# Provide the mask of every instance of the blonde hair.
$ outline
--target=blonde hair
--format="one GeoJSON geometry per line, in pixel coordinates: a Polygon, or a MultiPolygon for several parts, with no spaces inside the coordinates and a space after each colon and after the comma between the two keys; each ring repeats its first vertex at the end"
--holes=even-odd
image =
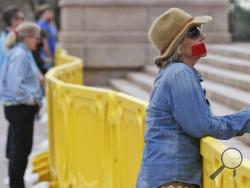
{"type": "Polygon", "coordinates": [[[177,60],[181,61],[181,56],[180,47],[180,43],[179,45],[169,57],[165,59],[160,62],[158,62],[157,66],[160,68],[164,68],[166,66],[170,64],[175,60],[177,60]]]}
{"type": "Polygon", "coordinates": [[[40,32],[40,28],[39,25],[33,22],[24,22],[20,24],[14,31],[10,31],[10,32],[7,37],[6,41],[6,45],[7,49],[11,49],[18,41],[22,41],[25,37],[29,36],[36,32],[40,32]]]}

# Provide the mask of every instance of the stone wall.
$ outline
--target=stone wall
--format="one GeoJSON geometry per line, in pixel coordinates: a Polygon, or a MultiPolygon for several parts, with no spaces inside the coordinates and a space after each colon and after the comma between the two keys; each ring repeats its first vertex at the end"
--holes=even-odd
{"type": "Polygon", "coordinates": [[[194,15],[210,15],[215,19],[205,28],[208,42],[224,43],[230,41],[230,35],[228,31],[228,2],[225,0],[208,0],[210,1],[199,0],[132,0],[60,0],[61,14],[61,30],[59,38],[60,44],[67,49],[70,53],[79,57],[84,58],[85,62],[85,80],[86,84],[95,85],[107,85],[109,77],[121,77],[125,75],[127,70],[139,70],[146,64],[152,64],[153,58],[157,52],[153,49],[148,40],[147,33],[154,19],[167,9],[171,7],[179,7],[194,15]]]}

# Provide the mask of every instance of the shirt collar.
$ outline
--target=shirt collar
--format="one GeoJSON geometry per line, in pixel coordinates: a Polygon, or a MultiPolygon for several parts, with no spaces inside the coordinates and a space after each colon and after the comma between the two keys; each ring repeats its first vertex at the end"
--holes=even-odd
{"type": "Polygon", "coordinates": [[[194,68],[192,68],[195,74],[198,78],[200,82],[203,82],[204,80],[202,77],[202,76],[198,70],[194,68]]]}

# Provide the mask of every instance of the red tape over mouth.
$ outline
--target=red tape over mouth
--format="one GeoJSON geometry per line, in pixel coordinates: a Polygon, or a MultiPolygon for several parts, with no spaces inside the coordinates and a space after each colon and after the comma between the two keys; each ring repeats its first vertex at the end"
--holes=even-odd
{"type": "Polygon", "coordinates": [[[200,43],[200,44],[192,46],[192,56],[195,57],[203,55],[207,53],[206,47],[204,43],[200,43]]]}

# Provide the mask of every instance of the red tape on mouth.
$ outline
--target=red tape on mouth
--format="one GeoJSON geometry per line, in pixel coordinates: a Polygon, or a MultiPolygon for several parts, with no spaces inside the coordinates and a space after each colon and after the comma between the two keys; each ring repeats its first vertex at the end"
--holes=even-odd
{"type": "Polygon", "coordinates": [[[207,53],[207,51],[204,43],[200,43],[200,44],[192,46],[192,56],[195,57],[203,55],[207,53]]]}

